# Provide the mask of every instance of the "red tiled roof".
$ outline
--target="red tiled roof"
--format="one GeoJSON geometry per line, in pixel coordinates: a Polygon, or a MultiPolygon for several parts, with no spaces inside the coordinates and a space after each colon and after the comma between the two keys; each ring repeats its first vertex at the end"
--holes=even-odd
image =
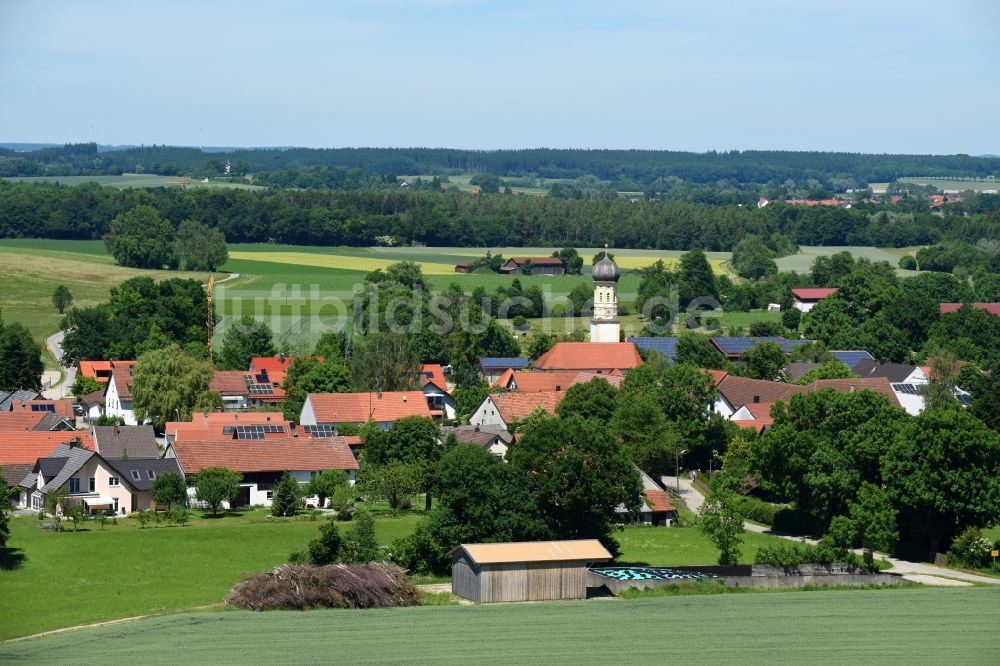
{"type": "Polygon", "coordinates": [[[514,392],[491,394],[490,397],[495,405],[498,413],[508,425],[514,421],[520,420],[532,413],[536,408],[540,408],[549,413],[554,415],[557,406],[566,393],[559,391],[541,391],[530,393],[514,392]]]}
{"type": "Polygon", "coordinates": [[[821,300],[826,298],[837,292],[838,288],[797,288],[789,290],[799,301],[814,300],[821,300]]]}
{"type": "Polygon", "coordinates": [[[533,364],[536,369],[545,370],[622,370],[629,369],[642,365],[642,361],[634,344],[629,342],[558,342],[533,364]]]}
{"type": "Polygon", "coordinates": [[[284,389],[272,385],[272,391],[268,393],[251,393],[246,377],[254,375],[248,371],[217,371],[209,384],[209,389],[217,391],[223,396],[245,396],[249,399],[259,400],[265,402],[281,402],[285,396],[284,389]]]}
{"type": "Polygon", "coordinates": [[[370,420],[377,422],[388,422],[411,416],[421,416],[429,418],[432,416],[425,397],[422,391],[401,391],[399,392],[327,393],[312,393],[307,396],[307,400],[311,403],[318,423],[364,423],[370,420]]]}
{"type": "Polygon", "coordinates": [[[535,372],[509,370],[497,380],[496,385],[520,392],[564,391],[574,384],[586,382],[599,377],[617,388],[619,387],[624,377],[620,374],[600,374],[593,372],[582,372],[575,370],[535,372]],[[511,387],[512,380],[516,388],[511,387]]]}
{"type": "Polygon", "coordinates": [[[217,439],[173,442],[171,446],[183,471],[187,474],[195,473],[207,467],[224,467],[240,473],[289,471],[358,470],[358,464],[344,437],[318,438],[300,437],[280,441],[217,439]]]}
{"type": "Polygon", "coordinates": [[[755,405],[771,403],[781,400],[788,402],[792,395],[818,391],[829,388],[839,392],[870,390],[880,393],[886,397],[893,406],[900,407],[899,401],[887,378],[843,379],[818,380],[806,386],[795,385],[772,381],[754,379],[728,375],[718,386],[719,393],[735,410],[744,405],[751,409],[756,409],[755,405]]]}
{"type": "Polygon", "coordinates": [[[103,383],[108,382],[112,369],[112,361],[79,361],[78,366],[79,374],[83,376],[92,378],[103,383]]]}
{"type": "MultiPolygon", "coordinates": [[[[295,359],[295,357],[284,355],[286,356],[252,357],[249,371],[250,374],[257,374],[262,371],[266,371],[269,382],[276,384],[283,385],[287,370],[295,359]]],[[[324,361],[324,356],[313,356],[314,359],[320,362],[324,361]]]]}
{"type": "Polygon", "coordinates": [[[728,376],[728,372],[722,370],[708,369],[702,369],[702,371],[711,376],[714,384],[717,388],[721,382],[728,376]]]}
{"type": "Polygon", "coordinates": [[[13,411],[9,412],[0,412],[0,432],[7,433],[7,432],[30,431],[43,419],[47,412],[13,411]]]}
{"type": "Polygon", "coordinates": [[[95,450],[88,433],[81,431],[31,431],[29,432],[4,432],[0,439],[0,466],[11,464],[34,464],[38,458],[46,457],[61,444],[69,444],[75,440],[80,439],[84,448],[95,450]]]}
{"type": "Polygon", "coordinates": [[[136,361],[112,361],[112,375],[115,382],[116,388],[120,399],[131,399],[131,389],[133,380],[132,371],[135,365],[136,361]]]}
{"type": "Polygon", "coordinates": [[[207,414],[196,413],[189,422],[167,422],[164,431],[167,435],[173,436],[177,439],[200,440],[224,437],[223,428],[227,426],[260,425],[282,425],[286,429],[284,433],[265,433],[265,440],[288,438],[291,431],[290,424],[280,412],[211,412],[207,414]]]}
{"type": "MultiPolygon", "coordinates": [[[[997,316],[1000,316],[1000,303],[972,303],[971,308],[983,310],[997,316]]],[[[952,313],[958,311],[962,305],[961,303],[942,303],[940,306],[940,313],[943,314],[952,313]]]]}
{"type": "Polygon", "coordinates": [[[671,501],[668,494],[664,491],[658,490],[645,490],[644,493],[645,500],[651,511],[658,512],[664,511],[669,512],[676,510],[671,501]]]}
{"type": "Polygon", "coordinates": [[[11,413],[29,413],[38,414],[43,417],[46,411],[38,412],[31,409],[31,405],[52,405],[54,408],[53,413],[64,418],[72,419],[74,417],[73,410],[73,401],[69,399],[60,399],[58,400],[38,400],[14,401],[11,405],[11,413]]]}
{"type": "Polygon", "coordinates": [[[447,384],[441,364],[423,364],[421,367],[421,385],[429,382],[433,384],[438,388],[446,392],[448,391],[447,384]]]}

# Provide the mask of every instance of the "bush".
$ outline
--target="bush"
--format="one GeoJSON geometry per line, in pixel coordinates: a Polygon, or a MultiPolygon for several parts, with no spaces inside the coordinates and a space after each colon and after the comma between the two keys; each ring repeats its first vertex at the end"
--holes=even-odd
{"type": "Polygon", "coordinates": [[[341,545],[340,560],[346,563],[364,563],[384,560],[383,552],[376,540],[374,530],[374,519],[369,511],[359,511],[355,517],[355,527],[346,534],[341,545]]]}
{"type": "Polygon", "coordinates": [[[994,545],[975,527],[968,527],[954,541],[948,552],[949,563],[971,568],[986,568],[992,564],[991,551],[994,545]]]}
{"type": "Polygon", "coordinates": [[[763,546],[759,549],[755,560],[755,564],[769,565],[783,567],[792,567],[805,564],[830,564],[836,562],[843,562],[860,567],[862,563],[858,556],[847,550],[834,547],[821,541],[817,547],[804,543],[797,544],[793,542],[763,546]]]}
{"type": "Polygon", "coordinates": [[[907,255],[900,258],[898,264],[901,269],[910,270],[917,270],[917,262],[914,256],[907,255]]]}
{"type": "Polygon", "coordinates": [[[737,505],[746,518],[754,522],[770,526],[774,526],[776,515],[786,507],[767,502],[751,496],[737,496],[737,505]]]}
{"type": "Polygon", "coordinates": [[[337,519],[346,521],[351,519],[354,505],[353,489],[348,486],[342,486],[337,488],[334,492],[330,503],[332,508],[336,511],[337,519]]]}
{"type": "Polygon", "coordinates": [[[366,565],[330,565],[318,567],[297,565],[280,566],[270,572],[253,576],[236,585],[226,597],[226,604],[250,610],[302,610],[327,607],[340,608],[375,608],[418,605],[420,598],[419,591],[400,568],[393,564],[370,564],[366,565]]]}
{"type": "Polygon", "coordinates": [[[320,526],[320,535],[315,539],[310,541],[308,545],[308,558],[311,564],[319,566],[332,564],[336,561],[341,544],[341,539],[337,525],[331,520],[320,526]]]}
{"type": "Polygon", "coordinates": [[[526,318],[521,315],[517,315],[513,320],[513,325],[515,329],[522,330],[528,327],[528,322],[526,318]]]}

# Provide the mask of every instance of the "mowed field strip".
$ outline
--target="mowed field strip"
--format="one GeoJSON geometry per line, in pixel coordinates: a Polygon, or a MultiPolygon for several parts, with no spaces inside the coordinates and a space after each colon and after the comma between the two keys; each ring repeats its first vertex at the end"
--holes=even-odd
{"type": "MultiPolygon", "coordinates": [[[[255,252],[235,251],[230,253],[230,258],[274,263],[368,272],[385,268],[400,260],[371,257],[348,256],[332,254],[322,254],[306,252],[255,252]]],[[[437,275],[454,274],[454,264],[417,261],[425,275],[437,275]]]]}
{"type": "Polygon", "coordinates": [[[687,660],[697,663],[959,663],[996,663],[997,629],[1000,624],[1000,589],[968,588],[956,590],[916,589],[788,592],[616,600],[604,599],[516,604],[417,607],[371,610],[333,610],[252,612],[240,611],[190,613],[149,618],[111,626],[84,629],[0,645],[0,660],[14,663],[79,664],[82,646],[95,646],[106,663],[183,664],[233,663],[251,654],[256,663],[327,664],[333,662],[385,664],[411,663],[430,664],[506,663],[519,664],[632,664],[687,660]]]}

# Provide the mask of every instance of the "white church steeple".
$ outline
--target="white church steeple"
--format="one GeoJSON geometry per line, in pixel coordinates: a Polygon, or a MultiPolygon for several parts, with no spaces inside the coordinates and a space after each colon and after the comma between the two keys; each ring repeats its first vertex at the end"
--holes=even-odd
{"type": "Polygon", "coordinates": [[[607,245],[605,245],[605,256],[595,264],[592,270],[592,277],[594,284],[593,318],[591,323],[590,342],[620,342],[620,323],[618,319],[617,284],[620,274],[618,266],[607,254],[607,245]]]}

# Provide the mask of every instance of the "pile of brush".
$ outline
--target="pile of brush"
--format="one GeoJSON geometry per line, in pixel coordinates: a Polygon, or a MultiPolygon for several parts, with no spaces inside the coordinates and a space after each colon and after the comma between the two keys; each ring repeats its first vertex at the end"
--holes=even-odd
{"type": "Polygon", "coordinates": [[[364,565],[345,565],[337,564],[322,566],[282,565],[272,571],[250,577],[236,585],[227,596],[225,604],[256,611],[288,609],[341,608],[375,608],[418,605],[420,593],[402,569],[392,563],[373,563],[364,565]]]}

